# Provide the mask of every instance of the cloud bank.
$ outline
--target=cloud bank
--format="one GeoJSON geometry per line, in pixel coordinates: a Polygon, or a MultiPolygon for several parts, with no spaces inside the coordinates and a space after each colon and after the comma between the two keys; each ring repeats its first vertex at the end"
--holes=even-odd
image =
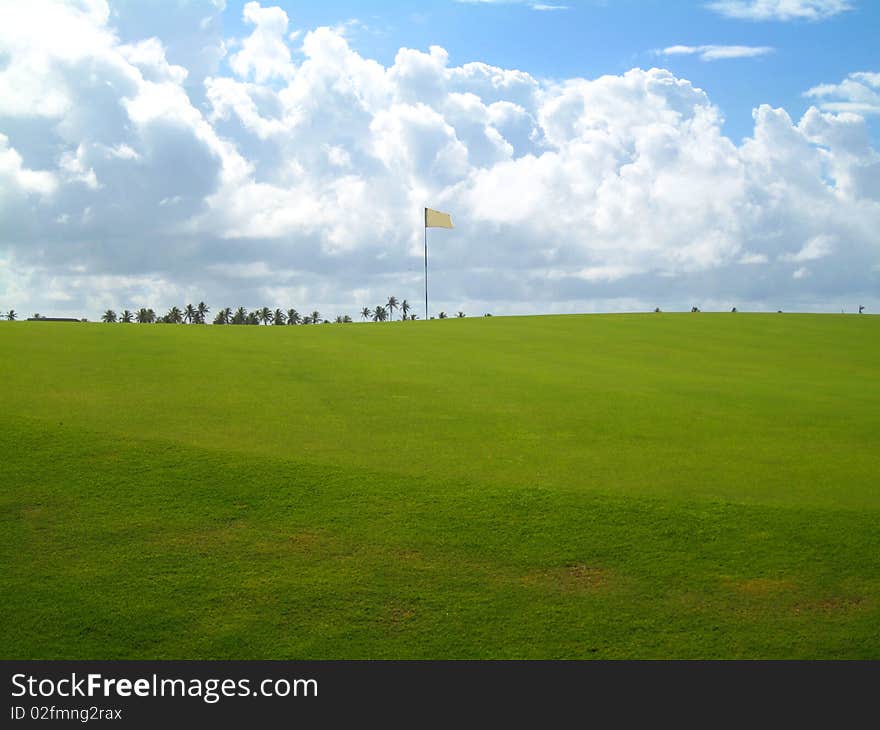
{"type": "MultiPolygon", "coordinates": [[[[166,307],[203,299],[213,306],[278,306],[349,315],[393,296],[419,301],[422,283],[422,206],[451,211],[457,229],[431,233],[432,290],[436,307],[475,314],[712,307],[807,309],[876,306],[880,267],[880,156],[870,143],[865,118],[851,109],[811,108],[798,120],[769,105],[754,109],[754,134],[738,145],[722,134],[722,118],[707,93],[662,68],[634,69],[620,75],[552,81],[478,62],[452,65],[444,48],[400,49],[390,67],[356,53],[338,28],[297,29],[283,10],[249,2],[243,12],[251,34],[239,40],[219,37],[215,2],[189,5],[185,34],[199,54],[173,53],[159,26],[149,38],[121,32],[134,24],[99,0],[63,4],[36,0],[0,12],[0,308],[95,317],[104,308],[166,307]]],[[[809,93],[824,100],[844,94],[822,87],[809,93]]],[[[854,80],[872,85],[870,73],[854,80]]]]}

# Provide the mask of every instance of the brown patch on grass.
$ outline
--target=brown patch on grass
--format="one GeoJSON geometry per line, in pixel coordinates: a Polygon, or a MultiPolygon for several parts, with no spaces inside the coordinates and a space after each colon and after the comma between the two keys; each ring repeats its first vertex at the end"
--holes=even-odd
{"type": "Polygon", "coordinates": [[[321,533],[313,531],[302,531],[288,536],[287,540],[289,545],[294,548],[305,551],[314,551],[327,542],[325,536],[321,533]]]}
{"type": "Polygon", "coordinates": [[[793,611],[798,614],[805,613],[836,614],[853,612],[865,607],[866,603],[866,599],[862,597],[833,597],[815,601],[796,604],[793,611]]]}
{"type": "Polygon", "coordinates": [[[581,564],[573,564],[561,567],[532,572],[525,575],[521,580],[525,585],[541,587],[568,593],[594,591],[607,587],[610,577],[609,572],[603,568],[581,564]]]}
{"type": "Polygon", "coordinates": [[[382,624],[392,628],[403,628],[415,618],[416,614],[416,610],[412,605],[398,602],[392,602],[384,606],[380,618],[382,624]]]}
{"type": "Polygon", "coordinates": [[[779,579],[765,578],[753,578],[744,580],[737,581],[732,585],[736,591],[741,594],[751,596],[763,596],[796,591],[796,586],[792,581],[779,579]]]}

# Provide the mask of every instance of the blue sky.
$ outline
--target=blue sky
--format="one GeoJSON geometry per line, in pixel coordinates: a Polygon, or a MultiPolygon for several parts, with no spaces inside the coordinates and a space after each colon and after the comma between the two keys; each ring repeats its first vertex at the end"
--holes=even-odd
{"type": "MultiPolygon", "coordinates": [[[[357,2],[333,0],[317,3],[287,1],[275,3],[287,11],[293,28],[307,29],[356,19],[363,23],[349,28],[350,43],[364,55],[390,66],[398,49],[403,46],[424,50],[438,44],[448,51],[452,65],[478,60],[505,68],[519,68],[535,76],[558,79],[618,74],[634,67],[664,66],[707,91],[726,117],[725,131],[736,139],[752,132],[752,109],[764,103],[786,108],[799,117],[811,102],[802,93],[821,83],[835,83],[852,71],[875,69],[880,61],[880,2],[853,2],[851,9],[824,20],[757,21],[726,17],[699,1],[685,0],[553,0],[546,3],[567,8],[555,11],[536,11],[527,3],[489,3],[430,0],[423,2],[357,2]],[[678,45],[711,45],[771,46],[775,51],[760,57],[707,62],[695,56],[658,56],[656,50],[678,45]]],[[[240,11],[243,2],[228,2],[223,28],[232,37],[247,33],[240,11]]]]}
{"type": "Polygon", "coordinates": [[[710,0],[694,2],[568,0],[387,2],[223,0],[33,0],[0,4],[0,309],[96,318],[103,309],[167,308],[203,299],[213,306],[279,307],[346,315],[394,297],[418,301],[422,295],[422,206],[451,212],[455,230],[431,232],[434,310],[503,314],[710,309],[831,311],[880,310],[880,61],[876,41],[880,3],[864,0],[710,0]]]}

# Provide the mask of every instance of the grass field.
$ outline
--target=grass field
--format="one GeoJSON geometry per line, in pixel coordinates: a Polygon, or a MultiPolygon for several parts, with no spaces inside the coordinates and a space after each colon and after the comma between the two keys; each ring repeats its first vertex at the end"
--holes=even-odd
{"type": "Polygon", "coordinates": [[[212,327],[31,323],[0,323],[0,657],[10,658],[880,658],[880,316],[701,314],[551,316],[299,327],[212,327]]]}

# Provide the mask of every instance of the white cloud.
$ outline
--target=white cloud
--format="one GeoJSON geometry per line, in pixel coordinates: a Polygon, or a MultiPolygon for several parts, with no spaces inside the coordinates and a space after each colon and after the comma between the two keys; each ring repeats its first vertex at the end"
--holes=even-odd
{"type": "Polygon", "coordinates": [[[823,20],[851,9],[853,4],[848,0],[716,0],[708,3],[708,7],[725,16],[733,18],[758,21],[823,20]]]}
{"type": "MultiPolygon", "coordinates": [[[[244,12],[256,28],[230,58],[230,73],[218,67],[195,84],[192,70],[169,60],[172,46],[156,27],[146,39],[118,37],[103,14],[63,7],[59,17],[82,25],[83,43],[44,44],[38,24],[6,14],[0,33],[9,62],[0,73],[8,95],[0,98],[0,270],[10,307],[46,309],[41,292],[50,291],[67,312],[93,317],[100,308],[147,304],[161,310],[188,297],[213,304],[282,305],[344,313],[389,294],[417,300],[421,285],[422,205],[452,211],[456,230],[432,232],[433,290],[438,307],[497,313],[690,306],[695,302],[765,302],[769,308],[816,307],[850,293],[873,302],[880,262],[880,161],[862,115],[810,108],[799,120],[766,105],[755,110],[753,135],[739,144],[724,135],[721,116],[707,92],[664,69],[633,69],[621,75],[543,81],[521,71],[475,62],[453,67],[444,48],[401,49],[388,67],[355,51],[338,28],[303,31],[296,65],[286,45],[291,31],[284,11],[249,3],[244,12]],[[42,106],[32,98],[35,87],[55,101],[42,106]],[[814,263],[795,280],[791,268],[814,263]],[[30,124],[40,135],[20,134],[30,124]]],[[[874,90],[878,75],[862,71],[847,79],[874,90]]],[[[827,102],[838,95],[811,90],[811,97],[827,102]]],[[[202,32],[198,15],[188,33],[202,32]]]]}
{"type": "Polygon", "coordinates": [[[768,258],[766,254],[746,252],[737,260],[740,264],[751,265],[764,264],[768,262],[768,258]]]}
{"type": "Polygon", "coordinates": [[[880,73],[874,72],[856,72],[851,74],[839,84],[823,84],[814,87],[805,92],[805,96],[820,100],[820,105],[823,110],[835,112],[852,112],[858,114],[880,114],[880,73]]]}
{"type": "Polygon", "coordinates": [[[685,55],[698,55],[701,61],[710,61],[741,58],[750,58],[770,54],[776,49],[766,46],[719,45],[701,45],[697,46],[675,45],[660,50],[657,54],[666,56],[685,55]]]}
{"type": "Polygon", "coordinates": [[[22,193],[34,193],[45,196],[53,193],[57,187],[57,179],[51,172],[28,169],[24,165],[21,155],[14,149],[9,146],[9,138],[0,132],[0,205],[6,196],[16,195],[22,193]]]}
{"type": "Polygon", "coordinates": [[[256,27],[250,36],[244,39],[241,50],[231,56],[229,62],[232,69],[239,77],[246,78],[252,76],[256,82],[263,82],[276,77],[288,78],[294,73],[290,51],[285,41],[288,25],[288,16],[280,7],[261,7],[260,3],[252,0],[245,5],[243,11],[243,19],[256,27]]]}

